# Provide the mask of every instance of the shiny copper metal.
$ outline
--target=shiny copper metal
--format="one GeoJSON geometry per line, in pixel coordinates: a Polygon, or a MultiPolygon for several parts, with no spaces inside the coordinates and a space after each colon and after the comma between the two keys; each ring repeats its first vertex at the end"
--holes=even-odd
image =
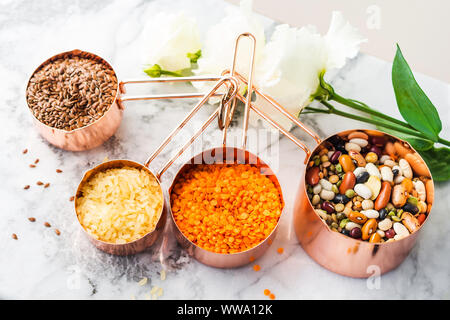
{"type": "MultiPolygon", "coordinates": [[[[279,221],[271,233],[263,242],[252,248],[242,252],[231,254],[221,254],[206,250],[200,247],[188,239],[177,226],[169,203],[168,205],[173,229],[176,239],[180,244],[189,254],[200,262],[209,266],[220,268],[233,268],[242,266],[247,264],[262,256],[272,243],[276,235],[279,221]]],[[[259,168],[261,173],[267,175],[278,189],[283,211],[284,207],[284,202],[281,188],[277,178],[268,165],[255,155],[243,149],[232,147],[216,147],[202,152],[194,157],[180,168],[174,179],[172,184],[169,189],[169,197],[173,188],[181,174],[191,167],[200,164],[214,164],[225,163],[230,164],[234,163],[247,164],[252,164],[259,168]]]]}
{"type": "MultiPolygon", "coordinates": [[[[228,108],[231,100],[236,94],[238,89],[236,80],[231,77],[222,77],[213,87],[197,104],[181,123],[175,129],[145,163],[144,165],[138,163],[130,160],[113,160],[105,162],[86,172],[78,187],[74,202],[76,215],[78,220],[78,199],[82,195],[81,191],[86,182],[97,172],[112,168],[119,168],[129,166],[145,170],[155,178],[162,192],[160,177],[211,123],[217,116],[221,108],[228,108]],[[200,129],[183,147],[180,151],[167,162],[157,175],[153,174],[148,167],[152,160],[154,160],[174,137],[200,109],[224,84],[228,89],[227,95],[230,101],[225,101],[205,122],[200,129]]],[[[156,228],[141,238],[132,242],[121,244],[108,243],[97,239],[90,234],[83,228],[85,233],[97,248],[111,254],[120,255],[128,255],[140,252],[151,246],[155,241],[163,229],[166,221],[167,204],[164,196],[164,204],[156,228]]]]}
{"type": "MultiPolygon", "coordinates": [[[[94,245],[96,247],[101,250],[110,254],[119,255],[131,255],[143,251],[154,243],[163,230],[166,222],[167,210],[166,202],[159,213],[159,219],[155,229],[149,232],[141,238],[134,241],[123,244],[115,244],[102,241],[97,239],[82,227],[82,229],[87,236],[94,245]]],[[[103,163],[89,170],[84,174],[82,179],[78,186],[74,202],[75,212],[79,223],[81,224],[78,218],[78,200],[80,196],[82,196],[81,190],[87,181],[97,173],[109,169],[114,168],[131,167],[144,170],[149,174],[155,178],[160,186],[160,181],[156,177],[148,168],[141,164],[130,160],[112,160],[103,163]]],[[[164,196],[163,191],[161,187],[162,198],[164,196]]]]}
{"type": "MultiPolygon", "coordinates": [[[[203,93],[188,93],[166,94],[160,94],[137,96],[124,96],[126,84],[160,83],[171,82],[219,81],[222,77],[211,77],[197,76],[194,77],[154,78],[150,79],[130,80],[118,82],[118,88],[115,99],[112,104],[102,117],[87,126],[68,131],[51,127],[38,120],[31,111],[33,117],[33,121],[41,135],[50,143],[62,149],[73,151],[81,151],[94,148],[102,144],[116,132],[120,124],[123,117],[124,106],[123,102],[127,101],[146,100],[164,99],[187,98],[200,98],[206,95],[203,93]]],[[[78,56],[90,59],[95,60],[106,65],[109,69],[114,70],[108,62],[102,58],[92,53],[76,49],[71,51],[60,53],[48,59],[39,66],[31,75],[27,87],[33,75],[49,62],[62,58],[73,56],[78,56]]],[[[212,96],[221,96],[224,94],[216,91],[212,96]]]]}
{"type": "MultiPolygon", "coordinates": [[[[425,222],[420,227],[417,231],[400,240],[381,243],[372,243],[354,239],[331,230],[323,220],[316,213],[307,195],[305,177],[305,170],[301,175],[300,185],[297,192],[294,207],[294,228],[298,239],[304,250],[318,263],[327,269],[342,275],[359,278],[366,278],[372,275],[374,271],[379,271],[381,275],[395,268],[404,261],[413,247],[425,222]]],[[[412,153],[417,153],[408,143],[394,136],[375,130],[359,130],[371,135],[381,135],[386,136],[395,141],[399,141],[410,149],[412,153]]],[[[309,157],[308,162],[322,147],[329,144],[326,140],[317,146],[309,157]]],[[[346,130],[336,134],[340,136],[346,136],[355,130],[346,130]]],[[[429,179],[431,179],[431,174],[427,167],[429,179]]],[[[428,214],[426,220],[430,219],[428,214]]]]}

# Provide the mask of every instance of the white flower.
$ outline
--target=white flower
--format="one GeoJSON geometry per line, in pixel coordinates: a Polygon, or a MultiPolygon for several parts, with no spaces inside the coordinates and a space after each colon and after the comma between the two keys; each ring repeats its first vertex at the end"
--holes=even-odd
{"type": "MultiPolygon", "coordinates": [[[[263,56],[257,67],[256,85],[262,92],[271,96],[294,115],[298,116],[302,109],[313,100],[313,94],[318,90],[320,73],[335,68],[341,68],[345,63],[347,58],[352,58],[357,55],[360,43],[365,41],[349,23],[345,21],[340,12],[333,12],[332,18],[328,32],[325,36],[321,36],[314,27],[291,28],[287,25],[278,25],[270,40],[265,46],[263,56]]],[[[255,104],[285,128],[290,129],[292,123],[261,98],[257,97],[255,104]]],[[[251,120],[254,124],[259,117],[251,112],[251,120]]]]}
{"type": "Polygon", "coordinates": [[[144,52],[144,63],[151,66],[158,63],[161,69],[174,72],[191,67],[191,63],[187,54],[196,52],[201,49],[201,44],[197,24],[195,19],[188,17],[183,13],[172,14],[162,13],[158,13],[144,28],[144,43],[145,47],[144,52]]]}
{"type": "MultiPolygon", "coordinates": [[[[262,53],[265,42],[264,28],[260,20],[255,17],[252,12],[252,1],[248,0],[243,0],[240,5],[240,10],[231,7],[227,12],[227,14],[220,22],[209,29],[206,35],[202,50],[202,55],[198,62],[198,69],[194,71],[197,75],[211,75],[215,76],[219,75],[226,69],[230,69],[232,61],[234,48],[236,40],[239,34],[246,32],[252,33],[256,39],[256,48],[255,63],[257,64],[262,53]]],[[[240,42],[236,66],[237,71],[245,75],[248,73],[248,66],[250,62],[250,51],[252,47],[251,43],[249,39],[244,39],[240,42]]],[[[209,83],[192,82],[195,87],[205,92],[213,84],[209,83]]]]}

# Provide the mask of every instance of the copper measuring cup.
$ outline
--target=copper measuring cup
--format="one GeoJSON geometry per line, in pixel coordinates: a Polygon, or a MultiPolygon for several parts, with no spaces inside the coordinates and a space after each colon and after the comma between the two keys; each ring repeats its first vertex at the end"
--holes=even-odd
{"type": "MultiPolygon", "coordinates": [[[[425,220],[418,229],[403,239],[382,243],[370,243],[365,241],[357,240],[331,230],[315,211],[306,191],[306,169],[301,175],[299,187],[295,200],[293,222],[295,231],[299,242],[311,258],[324,267],[338,274],[352,277],[367,278],[378,268],[380,274],[390,271],[403,262],[413,247],[423,226],[430,216],[430,209],[425,220]]],[[[250,106],[254,111],[284,134],[306,152],[305,163],[306,165],[320,149],[331,144],[326,140],[322,141],[314,132],[307,128],[271,97],[260,92],[257,88],[252,88],[255,93],[269,103],[278,111],[287,117],[295,124],[307,132],[318,143],[312,153],[307,147],[288,132],[287,132],[254,105],[250,106]]],[[[361,129],[342,131],[334,135],[345,136],[355,131],[362,131],[370,136],[374,135],[386,137],[393,141],[397,141],[412,153],[416,155],[426,169],[426,177],[432,181],[430,194],[434,196],[434,185],[430,170],[424,161],[409,143],[395,136],[376,130],[361,129]]],[[[245,82],[245,78],[236,73],[238,79],[245,82]]],[[[244,98],[238,94],[237,98],[242,100],[244,98]]]]}
{"type": "MultiPolygon", "coordinates": [[[[139,84],[150,83],[173,82],[212,81],[218,81],[221,77],[187,77],[165,78],[159,78],[119,81],[115,72],[111,65],[104,59],[92,53],[76,49],[71,51],[60,53],[48,59],[38,66],[32,74],[28,82],[27,89],[30,85],[31,80],[36,72],[40,70],[47,64],[58,59],[77,56],[93,60],[105,65],[109,69],[113,71],[118,83],[114,100],[102,117],[87,125],[73,130],[65,130],[52,127],[45,124],[36,118],[29,108],[36,126],[40,134],[50,143],[62,149],[73,151],[80,151],[92,149],[100,145],[110,138],[117,130],[123,118],[124,105],[123,101],[163,99],[178,98],[201,98],[206,94],[200,93],[174,94],[139,96],[123,96],[125,93],[125,84],[139,84]]],[[[27,103],[28,105],[28,89],[27,91],[27,103]]],[[[214,93],[214,95],[222,95],[219,93],[214,93]]]]}
{"type": "MultiPolygon", "coordinates": [[[[380,275],[394,269],[403,262],[413,247],[424,224],[429,218],[432,202],[428,204],[427,217],[417,230],[406,237],[398,240],[381,243],[372,243],[355,239],[331,230],[323,219],[319,217],[309,199],[306,188],[306,169],[301,176],[300,183],[295,200],[293,223],[297,237],[304,250],[318,263],[324,267],[336,273],[347,276],[359,278],[367,278],[375,272],[380,275]]],[[[419,157],[427,172],[426,177],[432,180],[431,173],[425,162],[409,143],[389,134],[376,130],[349,130],[340,132],[334,135],[345,137],[352,132],[361,131],[370,136],[382,136],[389,140],[398,142],[411,153],[419,157]]],[[[307,159],[308,163],[323,146],[332,145],[326,140],[316,146],[307,159]]],[[[434,185],[432,182],[431,189],[426,192],[434,195],[434,185]]],[[[420,175],[415,170],[414,166],[411,166],[415,174],[420,175]]]]}
{"type": "Polygon", "coordinates": [[[76,216],[84,232],[95,246],[99,249],[108,253],[118,255],[128,255],[140,252],[151,246],[156,240],[164,228],[166,220],[167,212],[170,207],[166,204],[164,192],[161,186],[160,177],[190,145],[212,121],[216,119],[220,113],[221,109],[228,107],[228,102],[224,101],[208,119],[204,123],[201,130],[195,134],[187,144],[181,149],[179,153],[172,158],[155,174],[148,168],[152,160],[156,158],[168,143],[187,123],[208,100],[210,97],[214,95],[221,86],[226,85],[228,89],[227,98],[233,98],[237,92],[237,82],[234,78],[228,77],[222,77],[214,86],[212,90],[203,97],[186,117],[166,139],[161,145],[148,159],[144,164],[129,160],[115,160],[107,161],[87,171],[84,175],[77,189],[74,203],[76,216]],[[134,241],[122,244],[118,244],[101,241],[86,231],[78,219],[78,200],[82,195],[81,191],[85,183],[96,173],[111,168],[121,168],[127,166],[144,170],[149,174],[155,178],[160,188],[162,196],[164,197],[164,204],[159,214],[159,218],[155,229],[149,232],[142,237],[134,241]]]}

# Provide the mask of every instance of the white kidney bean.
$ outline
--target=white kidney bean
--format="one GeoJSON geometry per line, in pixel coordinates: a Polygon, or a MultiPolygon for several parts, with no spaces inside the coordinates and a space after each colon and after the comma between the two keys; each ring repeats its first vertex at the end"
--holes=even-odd
{"type": "Polygon", "coordinates": [[[405,235],[400,236],[402,235],[395,235],[394,238],[391,239],[396,240],[400,240],[406,237],[405,235]]]}
{"type": "Polygon", "coordinates": [[[377,233],[381,236],[379,237],[384,238],[385,236],[385,232],[379,229],[378,228],[377,233]]]}
{"type": "Polygon", "coordinates": [[[393,225],[394,230],[398,236],[402,238],[409,235],[410,234],[408,230],[402,223],[396,222],[393,225]]]}
{"type": "Polygon", "coordinates": [[[385,166],[381,168],[381,176],[383,181],[393,182],[393,180],[394,176],[391,168],[387,166],[385,166]]]}
{"type": "Polygon", "coordinates": [[[374,205],[374,202],[372,200],[366,199],[367,200],[363,200],[361,206],[362,204],[362,209],[365,210],[373,209],[374,205]]]}
{"type": "Polygon", "coordinates": [[[345,149],[347,152],[354,151],[359,152],[361,151],[361,147],[358,145],[354,143],[349,142],[345,144],[345,149]]]}
{"type": "Polygon", "coordinates": [[[425,186],[423,182],[419,180],[413,182],[415,190],[417,191],[418,195],[420,201],[425,201],[426,199],[426,191],[425,186]]]}
{"type": "Polygon", "coordinates": [[[399,184],[403,181],[405,177],[400,175],[399,175],[395,177],[394,182],[395,184],[399,184]]]}
{"type": "Polygon", "coordinates": [[[407,178],[412,179],[413,175],[412,169],[411,168],[407,160],[403,159],[400,159],[399,161],[399,165],[402,171],[404,177],[407,178]]]}
{"type": "Polygon", "coordinates": [[[319,209],[315,209],[315,212],[324,220],[328,219],[327,218],[327,214],[326,211],[319,209]]]}
{"type": "Polygon", "coordinates": [[[356,184],[354,188],[354,190],[357,194],[365,199],[369,199],[372,195],[372,191],[366,186],[363,184],[356,184]]]}
{"type": "Polygon", "coordinates": [[[379,158],[380,163],[385,164],[383,163],[387,160],[392,160],[390,156],[388,155],[382,155],[380,159],[379,158]]]}
{"type": "Polygon", "coordinates": [[[381,179],[381,174],[379,170],[375,164],[371,163],[367,163],[365,167],[367,171],[371,176],[375,176],[381,179]]]}
{"type": "Polygon", "coordinates": [[[332,190],[332,185],[330,181],[329,183],[329,181],[325,179],[321,179],[319,182],[323,189],[330,191],[332,190]]]}
{"type": "Polygon", "coordinates": [[[390,160],[386,160],[383,164],[392,168],[393,167],[397,164],[393,161],[389,159],[390,160]]]}
{"type": "Polygon", "coordinates": [[[368,145],[368,141],[364,139],[360,138],[355,138],[353,139],[352,139],[348,142],[353,143],[358,145],[362,148],[365,147],[368,145]]]}
{"type": "Polygon", "coordinates": [[[314,186],[313,189],[312,188],[314,194],[319,194],[321,192],[322,188],[323,187],[319,184],[318,184],[314,186]]]}
{"type": "Polygon", "coordinates": [[[353,172],[356,178],[358,176],[363,172],[367,172],[367,170],[363,167],[357,167],[353,172]]]}
{"type": "Polygon", "coordinates": [[[383,231],[385,231],[389,230],[392,226],[392,222],[389,218],[385,218],[385,219],[379,222],[378,224],[378,228],[383,231]]]}
{"type": "Polygon", "coordinates": [[[368,210],[363,210],[360,212],[366,216],[366,217],[370,219],[373,218],[375,219],[379,217],[379,212],[376,210],[370,209],[368,210]]]}
{"type": "Polygon", "coordinates": [[[327,190],[323,189],[322,190],[320,193],[320,197],[324,200],[330,200],[334,199],[335,195],[336,194],[332,191],[327,190]]]}
{"type": "Polygon", "coordinates": [[[357,228],[361,228],[361,225],[358,224],[350,221],[345,225],[345,229],[349,231],[356,227],[357,228]]]}

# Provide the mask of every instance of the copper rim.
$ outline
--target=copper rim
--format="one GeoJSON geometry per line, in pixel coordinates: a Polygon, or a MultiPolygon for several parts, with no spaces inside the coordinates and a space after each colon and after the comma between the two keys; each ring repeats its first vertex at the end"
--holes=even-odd
{"type": "Polygon", "coordinates": [[[131,160],[110,160],[99,165],[87,171],[84,175],[78,186],[74,201],[75,214],[78,222],[83,230],[95,247],[110,254],[119,255],[130,255],[138,253],[145,250],[153,244],[163,230],[166,222],[167,210],[164,193],[159,180],[146,166],[131,160]],[[156,179],[161,191],[161,195],[163,198],[163,206],[158,214],[159,216],[155,229],[150,231],[139,239],[123,244],[110,243],[97,239],[86,230],[79,220],[78,213],[78,199],[81,195],[81,189],[88,180],[97,173],[112,168],[122,168],[126,166],[144,170],[156,179]]]}
{"type": "Polygon", "coordinates": [[[211,149],[205,150],[193,157],[179,169],[173,180],[168,192],[169,202],[167,205],[176,239],[185,250],[193,257],[200,262],[206,265],[218,268],[234,268],[249,264],[264,254],[271,245],[276,235],[277,230],[284,211],[285,205],[282,192],[281,187],[276,176],[267,164],[257,156],[246,150],[234,147],[217,147],[211,149]],[[184,235],[177,225],[171,209],[170,197],[173,188],[176,183],[179,176],[190,167],[199,164],[223,163],[228,160],[233,159],[234,163],[247,163],[255,165],[263,171],[275,185],[278,190],[282,207],[280,217],[276,225],[267,238],[254,247],[241,252],[229,254],[216,253],[202,248],[191,241],[184,235]],[[211,156],[215,161],[210,163],[211,156]],[[208,162],[203,161],[207,158],[208,162]]]}
{"type": "MultiPolygon", "coordinates": [[[[336,273],[351,277],[366,278],[372,275],[367,268],[372,265],[379,266],[381,275],[395,268],[403,262],[414,245],[423,226],[429,218],[431,211],[429,211],[425,220],[416,231],[404,238],[390,242],[378,243],[372,243],[352,238],[331,230],[323,219],[318,216],[307,194],[306,187],[306,169],[302,174],[300,184],[294,206],[294,226],[299,242],[311,258],[324,267],[336,273]],[[337,252],[337,248],[348,248],[346,252],[337,252]]],[[[308,163],[322,146],[328,144],[327,139],[337,135],[346,136],[353,131],[362,131],[370,136],[375,134],[389,137],[392,141],[397,141],[410,148],[413,153],[417,154],[425,165],[428,173],[428,177],[432,182],[434,194],[434,183],[429,168],[414,148],[407,142],[392,135],[376,130],[360,129],[342,131],[332,135],[316,146],[311,154],[307,159],[308,163]]]]}

